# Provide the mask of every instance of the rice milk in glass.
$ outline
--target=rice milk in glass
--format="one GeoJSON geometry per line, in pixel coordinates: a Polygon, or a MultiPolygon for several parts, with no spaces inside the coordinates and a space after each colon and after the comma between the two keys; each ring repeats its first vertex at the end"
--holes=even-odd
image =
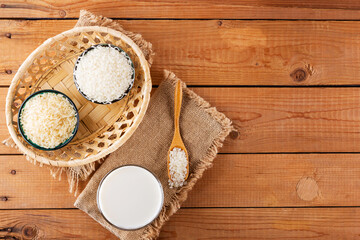
{"type": "Polygon", "coordinates": [[[115,169],[108,173],[102,180],[99,186],[97,194],[97,203],[100,211],[106,220],[116,227],[125,230],[135,230],[143,227],[152,222],[159,214],[162,208],[164,199],[163,191],[161,183],[158,180],[151,172],[144,168],[132,165],[127,165],[115,169]]]}

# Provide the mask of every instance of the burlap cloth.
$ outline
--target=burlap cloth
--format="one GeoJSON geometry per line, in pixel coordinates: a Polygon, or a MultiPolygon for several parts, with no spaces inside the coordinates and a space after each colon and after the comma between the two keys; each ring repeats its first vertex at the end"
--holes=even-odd
{"type": "MultiPolygon", "coordinates": [[[[198,179],[202,177],[203,172],[212,165],[214,159],[225,138],[233,129],[229,119],[192,91],[183,83],[183,99],[180,120],[181,133],[189,154],[190,164],[190,174],[186,186],[179,189],[172,189],[168,188],[167,165],[167,153],[173,137],[174,126],[173,117],[174,96],[175,84],[178,79],[173,73],[165,71],[163,81],[152,97],[146,114],[142,122],[131,138],[120,148],[110,155],[107,159],[95,173],[84,190],[77,199],[74,205],[85,212],[118,237],[124,240],[149,239],[157,238],[164,223],[179,209],[182,202],[186,200],[188,191],[192,189],[198,179]],[[126,231],[115,228],[106,222],[98,210],[96,202],[96,193],[99,183],[105,174],[117,167],[126,164],[135,164],[143,166],[153,172],[162,183],[164,191],[164,206],[159,216],[151,225],[135,231],[126,231]]],[[[143,39],[141,35],[126,31],[117,23],[111,20],[100,16],[96,16],[86,11],[81,11],[80,17],[76,26],[98,25],[113,28],[129,36],[140,47],[151,67],[153,53],[151,44],[143,39]]]]}
{"type": "Polygon", "coordinates": [[[163,224],[179,209],[181,204],[187,197],[187,193],[191,190],[198,179],[202,177],[203,172],[210,167],[223,141],[232,129],[230,120],[223,114],[219,112],[208,103],[192,91],[187,88],[183,82],[183,99],[180,120],[180,127],[182,137],[189,154],[190,164],[190,174],[186,186],[179,189],[171,189],[168,187],[167,164],[167,153],[171,143],[173,136],[174,129],[173,114],[175,83],[178,80],[174,74],[165,70],[165,76],[163,81],[152,97],[146,114],[141,124],[129,140],[121,147],[116,152],[112,153],[95,173],[84,190],[79,196],[75,203],[75,206],[87,213],[106,228],[121,239],[127,240],[146,239],[153,239],[157,237],[163,224]],[[156,175],[162,183],[164,191],[164,206],[160,215],[151,225],[135,231],[128,231],[120,230],[110,225],[101,215],[97,207],[96,198],[96,194],[99,183],[106,173],[119,166],[128,164],[134,164],[142,166],[148,169],[156,175]]]}

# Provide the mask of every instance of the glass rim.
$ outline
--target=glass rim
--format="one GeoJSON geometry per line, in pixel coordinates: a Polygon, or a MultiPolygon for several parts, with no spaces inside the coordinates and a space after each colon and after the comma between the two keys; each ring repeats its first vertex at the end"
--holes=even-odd
{"type": "Polygon", "coordinates": [[[149,225],[150,224],[159,216],[163,208],[164,202],[164,192],[163,187],[160,181],[156,176],[154,176],[156,175],[146,168],[139,165],[133,164],[127,164],[115,168],[110,171],[104,175],[104,176],[101,180],[97,189],[96,200],[97,206],[99,211],[101,215],[108,223],[116,228],[121,230],[132,231],[137,230],[149,225]],[[120,227],[113,223],[105,217],[105,216],[100,206],[99,199],[99,195],[100,189],[105,179],[114,171],[124,167],[137,167],[147,171],[148,172],[156,179],[159,185],[161,192],[161,206],[159,210],[153,219],[147,223],[139,227],[135,228],[126,228],[120,227]]]}

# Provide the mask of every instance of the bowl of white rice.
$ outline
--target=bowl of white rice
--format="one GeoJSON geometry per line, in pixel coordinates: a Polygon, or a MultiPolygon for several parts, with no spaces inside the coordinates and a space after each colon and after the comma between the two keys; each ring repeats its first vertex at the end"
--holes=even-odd
{"type": "Polygon", "coordinates": [[[54,90],[41,90],[30,95],[22,104],[19,110],[18,119],[18,129],[23,138],[32,146],[38,149],[48,151],[60,149],[65,146],[73,139],[77,132],[79,124],[79,116],[77,108],[71,99],[61,92],[54,90]]]}
{"type": "Polygon", "coordinates": [[[124,98],[129,92],[134,84],[135,74],[135,69],[132,61],[128,54],[120,48],[111,44],[96,44],[87,49],[80,55],[75,64],[74,71],[74,82],[79,92],[88,100],[98,104],[110,104],[118,101],[124,98]]]}

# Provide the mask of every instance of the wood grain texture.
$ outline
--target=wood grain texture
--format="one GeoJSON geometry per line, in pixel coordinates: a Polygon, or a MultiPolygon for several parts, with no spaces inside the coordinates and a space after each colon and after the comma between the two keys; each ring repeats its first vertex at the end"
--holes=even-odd
{"type": "MultiPolygon", "coordinates": [[[[213,168],[209,169],[195,187],[189,194],[188,200],[184,203],[183,207],[247,207],[322,206],[359,206],[360,193],[357,188],[360,184],[360,154],[303,154],[299,155],[289,154],[252,154],[248,155],[236,154],[218,155],[215,160],[213,168]]],[[[68,192],[68,184],[65,175],[61,181],[52,178],[49,174],[49,170],[45,167],[41,168],[28,162],[21,156],[0,156],[0,209],[37,208],[73,208],[75,197],[68,192]]],[[[83,189],[85,182],[79,188],[83,189]]]]}
{"type": "Polygon", "coordinates": [[[87,215],[79,210],[15,210],[11,211],[5,210],[0,210],[0,239],[22,240],[29,239],[54,239],[98,239],[96,240],[105,239],[117,239],[117,238],[87,215]]]}
{"type": "Polygon", "coordinates": [[[7,92],[7,88],[0,88],[0,154],[5,154],[3,153],[10,154],[17,154],[19,153],[16,149],[8,147],[1,143],[6,139],[10,137],[10,135],[8,129],[6,125],[5,106],[7,92]]]}
{"type": "MultiPolygon", "coordinates": [[[[188,0],[121,0],[62,0],[5,0],[0,3],[0,54],[0,93],[0,112],[4,112],[7,87],[21,64],[30,53],[46,39],[73,27],[76,20],[51,20],[51,18],[78,18],[80,8],[109,17],[130,20],[118,20],[126,29],[143,34],[144,38],[152,43],[156,54],[152,70],[153,84],[161,83],[163,68],[173,71],[186,83],[197,87],[192,89],[233,120],[238,133],[232,132],[221,150],[222,154],[218,155],[212,168],[205,172],[178,213],[171,217],[162,230],[160,239],[358,239],[360,235],[360,192],[357,188],[360,184],[360,155],[348,152],[360,152],[360,83],[360,21],[307,21],[312,20],[360,20],[360,2],[353,0],[317,0],[313,1],[257,0],[203,0],[199,2],[188,0]],[[351,85],[355,88],[304,88],[316,85],[351,85]],[[301,19],[306,21],[268,21],[264,19],[301,19]],[[304,152],[340,152],[336,154],[299,154],[304,152]],[[49,20],[27,21],[26,18],[49,18],[49,20]],[[233,153],[274,153],[270,154],[237,154],[233,153]],[[283,86],[296,86],[296,88],[278,87],[283,86]],[[291,152],[296,154],[273,154],[291,152]],[[202,87],[209,84],[216,87],[202,87]],[[225,86],[243,86],[230,88],[225,86]]],[[[31,165],[22,155],[4,155],[17,153],[16,150],[0,145],[0,239],[118,239],[80,210],[72,209],[75,197],[69,193],[66,175],[60,181],[52,179],[47,168],[31,165]]],[[[0,114],[0,141],[8,137],[4,114],[0,114]]]]}
{"type": "MultiPolygon", "coordinates": [[[[333,239],[357,239],[360,233],[360,208],[284,209],[279,207],[278,209],[180,209],[163,227],[159,239],[215,239],[219,240],[228,239],[333,239]]],[[[0,232],[0,238],[19,240],[24,239],[58,239],[88,239],[93,240],[118,239],[84,213],[77,209],[65,210],[50,210],[0,210],[1,227],[0,232]]]]}
{"type": "MultiPolygon", "coordinates": [[[[223,153],[298,152],[360,152],[360,108],[359,104],[360,94],[360,88],[207,88],[197,87],[192,89],[220,111],[225,113],[233,122],[234,126],[238,131],[230,134],[221,150],[223,153]]],[[[5,139],[8,135],[4,120],[0,122],[0,140],[5,139]]],[[[1,144],[0,149],[1,154],[13,153],[15,151],[1,144]]],[[[5,97],[0,98],[0,111],[4,111],[5,97]]],[[[0,96],[5,96],[7,88],[0,88],[0,96]]]]}
{"type": "Polygon", "coordinates": [[[186,209],[180,210],[179,214],[174,215],[164,227],[162,231],[160,239],[216,239],[220,240],[225,239],[272,239],[274,240],[283,239],[355,239],[360,235],[359,222],[360,212],[358,208],[308,209],[283,209],[186,209]]]}
{"type": "MultiPolygon", "coordinates": [[[[142,33],[145,39],[153,43],[153,48],[156,53],[154,63],[151,71],[154,84],[159,84],[162,78],[163,69],[168,69],[173,71],[185,82],[192,85],[287,85],[291,86],[308,85],[345,85],[354,84],[359,85],[360,70],[360,22],[320,21],[239,21],[231,20],[187,21],[151,20],[134,20],[130,21],[119,21],[125,28],[135,32],[142,33]]],[[[74,26],[76,20],[49,20],[35,21],[1,20],[0,28],[0,85],[7,86],[21,64],[31,52],[45,40],[74,26]]]]}
{"type": "Polygon", "coordinates": [[[234,127],[238,130],[238,134],[232,132],[221,151],[225,153],[240,153],[249,152],[253,153],[266,152],[359,152],[360,132],[360,109],[359,105],[360,89],[355,88],[238,88],[192,88],[195,92],[207,100],[220,111],[225,113],[233,121],[234,127]]]}
{"type": "Polygon", "coordinates": [[[140,0],[134,1],[128,0],[118,1],[104,0],[100,1],[92,0],[88,1],[76,0],[68,0],[60,1],[52,0],[44,1],[6,0],[1,2],[0,18],[77,18],[81,9],[87,9],[97,14],[101,14],[113,18],[185,18],[200,19],[204,18],[251,19],[359,19],[359,9],[360,5],[358,1],[352,0],[337,1],[333,0],[329,1],[321,0],[314,1],[308,0],[299,1],[271,0],[264,1],[258,0],[243,0],[239,1],[229,0],[224,0],[220,2],[215,0],[204,0],[196,2],[189,0],[162,0],[152,1],[140,0]]]}

